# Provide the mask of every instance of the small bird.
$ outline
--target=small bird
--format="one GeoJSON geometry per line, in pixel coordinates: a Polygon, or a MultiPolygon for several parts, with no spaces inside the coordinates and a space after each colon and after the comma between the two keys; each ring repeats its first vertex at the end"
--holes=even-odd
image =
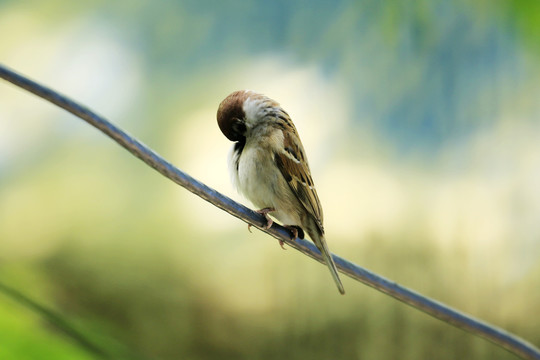
{"type": "Polygon", "coordinates": [[[229,165],[233,183],[239,191],[255,205],[267,220],[266,228],[270,228],[273,222],[269,213],[291,231],[293,236],[303,238],[305,230],[321,253],[341,294],[345,293],[335,265],[325,240],[322,208],[311,175],[304,149],[295,126],[289,116],[277,102],[261,94],[248,90],[240,90],[232,93],[223,100],[219,106],[217,114],[217,121],[220,129],[227,138],[235,143],[229,154],[229,165]]]}

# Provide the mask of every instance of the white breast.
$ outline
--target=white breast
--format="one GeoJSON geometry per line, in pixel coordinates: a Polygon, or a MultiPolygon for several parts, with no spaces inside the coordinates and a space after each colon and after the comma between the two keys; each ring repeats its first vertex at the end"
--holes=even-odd
{"type": "MultiPolygon", "coordinates": [[[[237,188],[240,193],[253,203],[257,210],[265,208],[273,208],[276,210],[269,214],[286,225],[300,225],[300,220],[297,211],[299,205],[298,201],[275,163],[271,149],[261,147],[260,144],[255,144],[248,141],[241,154],[238,164],[238,172],[235,168],[231,168],[233,183],[237,188]]],[[[230,153],[230,165],[234,167],[234,152],[230,153]]]]}
{"type": "Polygon", "coordinates": [[[272,154],[265,153],[262,149],[256,147],[246,146],[240,158],[238,170],[238,190],[258,208],[275,207],[275,198],[278,191],[276,187],[279,180],[278,176],[281,176],[273,162],[272,154]]]}

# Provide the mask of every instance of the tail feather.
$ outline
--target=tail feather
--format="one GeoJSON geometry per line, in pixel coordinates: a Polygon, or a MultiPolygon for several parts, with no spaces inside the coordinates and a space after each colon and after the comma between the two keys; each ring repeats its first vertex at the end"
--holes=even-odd
{"type": "Polygon", "coordinates": [[[324,235],[317,235],[313,237],[314,242],[320,251],[327,265],[340,293],[345,295],[345,291],[339,276],[337,268],[334,262],[325,240],[324,235]]]}

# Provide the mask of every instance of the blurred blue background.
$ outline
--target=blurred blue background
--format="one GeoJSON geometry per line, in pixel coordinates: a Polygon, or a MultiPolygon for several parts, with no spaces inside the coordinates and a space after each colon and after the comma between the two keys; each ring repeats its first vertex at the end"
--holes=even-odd
{"type": "MultiPolygon", "coordinates": [[[[450,1],[205,1],[5,1],[0,1],[0,62],[75,99],[116,123],[197,179],[247,205],[230,185],[226,155],[231,144],[220,132],[214,119],[219,102],[232,91],[246,88],[261,92],[280,102],[296,123],[306,149],[324,211],[330,250],[389,278],[540,344],[540,261],[540,100],[540,3],[534,0],[450,1]]],[[[0,85],[0,280],[66,319],[112,358],[191,359],[355,358],[360,359],[515,359],[508,352],[427,316],[354,281],[344,280],[347,296],[339,296],[326,268],[292,250],[283,252],[274,240],[258,231],[248,233],[245,225],[163,178],[84,122],[3,81],[0,85]]],[[[0,359],[89,359],[95,356],[17,301],[0,293],[0,359]]]]}

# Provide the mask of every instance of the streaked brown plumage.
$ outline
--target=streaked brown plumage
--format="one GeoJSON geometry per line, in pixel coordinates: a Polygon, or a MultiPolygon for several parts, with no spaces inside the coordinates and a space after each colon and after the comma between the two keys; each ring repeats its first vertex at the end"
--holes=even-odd
{"type": "Polygon", "coordinates": [[[233,92],[221,102],[217,115],[218,125],[225,136],[230,140],[235,142],[229,157],[229,163],[233,182],[240,192],[248,198],[253,204],[269,213],[303,238],[304,229],[321,252],[329,268],[339,290],[343,294],[344,290],[325,240],[322,208],[310,172],[305,152],[296,129],[288,114],[273,100],[261,94],[246,90],[233,92]]]}

